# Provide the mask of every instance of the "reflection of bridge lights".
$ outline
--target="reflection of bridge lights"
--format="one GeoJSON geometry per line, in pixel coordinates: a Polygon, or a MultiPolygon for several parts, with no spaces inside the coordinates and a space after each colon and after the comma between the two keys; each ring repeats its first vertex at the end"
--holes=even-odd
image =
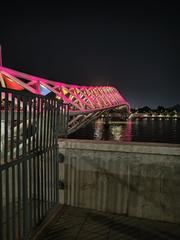
{"type": "Polygon", "coordinates": [[[102,119],[98,119],[95,123],[94,135],[94,139],[99,140],[106,140],[125,141],[132,141],[132,123],[130,120],[126,122],[126,121],[117,122],[113,122],[109,123],[108,128],[106,125],[103,121],[102,119]]]}
{"type": "Polygon", "coordinates": [[[102,138],[103,128],[103,121],[101,119],[97,119],[95,122],[95,128],[94,135],[94,139],[99,140],[103,139],[102,138]]]}
{"type": "Polygon", "coordinates": [[[111,126],[111,132],[114,140],[116,140],[131,141],[132,139],[132,123],[130,119],[129,121],[125,122],[121,122],[120,125],[111,126]]]}
{"type": "Polygon", "coordinates": [[[111,132],[113,136],[113,139],[116,140],[120,140],[122,137],[122,130],[123,130],[121,125],[119,126],[113,126],[112,124],[111,128],[111,132]]]}

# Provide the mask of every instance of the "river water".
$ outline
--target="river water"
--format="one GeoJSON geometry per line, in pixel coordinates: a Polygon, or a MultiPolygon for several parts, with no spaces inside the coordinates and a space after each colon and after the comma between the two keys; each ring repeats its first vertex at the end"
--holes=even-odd
{"type": "Polygon", "coordinates": [[[83,139],[109,140],[122,141],[149,142],[172,143],[176,144],[180,144],[180,119],[171,118],[167,119],[157,119],[150,118],[146,119],[140,119],[117,122],[110,122],[109,125],[104,123],[103,121],[99,119],[85,127],[70,135],[69,138],[83,139]]]}

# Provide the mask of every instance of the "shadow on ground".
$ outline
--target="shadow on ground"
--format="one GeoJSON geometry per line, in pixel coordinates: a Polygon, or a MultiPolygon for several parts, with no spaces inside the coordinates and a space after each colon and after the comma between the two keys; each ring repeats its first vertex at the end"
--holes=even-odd
{"type": "Polygon", "coordinates": [[[179,224],[173,224],[150,220],[141,219],[133,217],[128,217],[124,215],[111,214],[99,212],[81,208],[70,207],[66,206],[61,213],[61,215],[59,216],[49,225],[38,239],[41,240],[54,240],[58,239],[65,240],[117,240],[121,239],[126,240],[126,239],[131,240],[163,240],[167,239],[171,240],[176,239],[180,240],[180,228],[179,224]]]}

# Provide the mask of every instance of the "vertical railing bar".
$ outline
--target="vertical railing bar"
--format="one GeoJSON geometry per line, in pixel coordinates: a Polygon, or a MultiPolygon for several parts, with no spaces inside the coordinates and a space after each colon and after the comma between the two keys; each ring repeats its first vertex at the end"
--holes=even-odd
{"type": "Polygon", "coordinates": [[[65,137],[67,137],[67,103],[65,106],[65,137]]]}
{"type": "MultiPolygon", "coordinates": [[[[21,175],[20,162],[17,166],[17,179],[18,185],[17,183],[18,189],[18,237],[20,240],[21,236],[21,175]]],[[[18,94],[17,99],[17,125],[16,130],[17,128],[16,141],[16,159],[20,158],[19,157],[19,153],[20,137],[20,102],[21,104],[20,100],[20,96],[18,94]]]]}
{"type": "Polygon", "coordinates": [[[50,129],[51,127],[50,138],[50,143],[51,149],[50,156],[51,160],[50,158],[51,168],[50,166],[51,172],[51,207],[53,204],[53,190],[54,186],[53,171],[53,151],[54,151],[52,147],[53,145],[53,118],[54,114],[53,103],[53,99],[51,99],[51,124],[50,129]]]}
{"type": "Polygon", "coordinates": [[[56,100],[54,100],[54,112],[53,127],[53,165],[54,171],[53,169],[54,173],[54,205],[56,202],[56,167],[55,158],[56,150],[55,143],[55,139],[56,123],[56,100]]]}
{"type": "MultiPolygon", "coordinates": [[[[51,105],[50,111],[51,115],[50,120],[50,130],[49,143],[50,148],[52,145],[52,138],[53,124],[52,125],[53,121],[53,106],[52,108],[53,104],[53,100],[51,97],[50,102],[50,107],[51,105]]],[[[52,207],[53,197],[53,174],[52,170],[53,172],[52,163],[52,158],[53,160],[52,155],[52,151],[54,150],[50,150],[50,164],[51,180],[51,184],[50,188],[51,190],[50,197],[51,201],[51,205],[52,207]]]]}
{"type": "MultiPolygon", "coordinates": [[[[8,161],[8,106],[9,102],[8,101],[8,97],[9,97],[7,92],[5,92],[5,124],[4,141],[4,163],[6,164],[8,161]]],[[[10,235],[9,236],[10,231],[9,226],[10,222],[9,221],[9,169],[8,167],[5,171],[6,179],[6,210],[6,232],[7,240],[8,240],[10,235]]]]}
{"type": "Polygon", "coordinates": [[[40,197],[40,158],[38,149],[39,147],[39,119],[40,115],[39,117],[40,111],[40,99],[38,96],[36,99],[37,101],[37,105],[36,103],[37,107],[37,130],[36,145],[36,150],[38,154],[37,155],[37,190],[38,206],[38,222],[39,222],[41,217],[40,214],[40,204],[41,204],[40,200],[41,202],[40,197]]]}
{"type": "Polygon", "coordinates": [[[58,138],[58,128],[57,124],[59,123],[60,111],[60,106],[64,105],[63,104],[62,101],[58,100],[56,100],[56,109],[55,114],[56,112],[55,125],[55,156],[54,163],[55,161],[56,175],[55,173],[56,177],[56,205],[59,201],[59,189],[58,185],[59,179],[59,174],[58,163],[57,159],[58,149],[58,140],[57,142],[58,138]]]}
{"type": "Polygon", "coordinates": [[[23,155],[22,170],[23,186],[22,184],[23,194],[23,238],[24,240],[27,239],[29,230],[28,228],[29,226],[29,216],[28,199],[28,190],[27,173],[27,149],[26,145],[27,139],[27,97],[25,96],[23,96],[23,155]]]}
{"type": "Polygon", "coordinates": [[[51,132],[50,137],[51,153],[51,202],[53,206],[54,202],[54,199],[53,201],[54,193],[53,195],[54,191],[54,185],[53,170],[53,151],[54,153],[53,144],[53,127],[54,111],[53,107],[54,105],[54,99],[51,99],[51,132]]]}
{"type": "Polygon", "coordinates": [[[60,112],[61,112],[59,120],[59,124],[58,128],[59,130],[59,134],[63,136],[63,127],[62,129],[63,121],[63,105],[61,105],[60,108],[60,112]]]}
{"type": "Polygon", "coordinates": [[[66,138],[68,133],[68,129],[69,115],[69,104],[66,104],[67,111],[66,118],[66,138]]]}
{"type": "Polygon", "coordinates": [[[29,97],[28,100],[28,105],[29,109],[28,116],[29,114],[28,121],[28,153],[29,161],[28,159],[29,165],[28,164],[29,170],[29,180],[28,178],[29,186],[29,221],[30,229],[32,229],[32,211],[33,213],[32,208],[32,158],[30,157],[31,153],[31,137],[33,133],[32,130],[32,120],[31,122],[32,114],[32,97],[29,97]]]}
{"type": "Polygon", "coordinates": [[[42,147],[43,135],[43,100],[45,99],[41,98],[40,113],[40,117],[41,115],[40,120],[40,151],[41,153],[40,160],[41,158],[40,163],[41,175],[40,173],[41,179],[41,215],[42,219],[44,215],[43,214],[43,155],[42,151],[43,151],[42,147]]]}
{"type": "Polygon", "coordinates": [[[63,104],[63,137],[65,137],[65,122],[66,110],[66,106],[67,105],[63,104]]]}
{"type": "MultiPolygon", "coordinates": [[[[33,153],[33,203],[34,201],[33,208],[34,222],[35,226],[37,222],[36,215],[36,209],[37,205],[36,200],[36,157],[33,153]]],[[[33,99],[33,126],[32,130],[33,129],[32,146],[32,152],[35,153],[35,132],[36,130],[35,125],[36,109],[36,100],[34,96],[33,99]]]]}
{"type": "Polygon", "coordinates": [[[49,140],[49,147],[51,147],[51,143],[52,131],[52,97],[50,100],[50,127],[49,140]]]}
{"type": "Polygon", "coordinates": [[[12,94],[11,109],[11,141],[10,156],[10,161],[13,161],[13,157],[14,143],[14,94],[12,94]]]}
{"type": "Polygon", "coordinates": [[[8,94],[9,93],[5,92],[5,110],[4,108],[5,112],[5,123],[4,138],[4,163],[7,163],[8,159],[7,160],[8,156],[8,94]]]}
{"type": "Polygon", "coordinates": [[[61,127],[63,130],[63,136],[62,137],[66,136],[65,135],[65,104],[62,104],[62,109],[60,114],[62,119],[62,123],[61,127]]]}
{"type": "Polygon", "coordinates": [[[49,129],[50,123],[49,124],[50,118],[50,99],[47,99],[47,131],[46,135],[47,133],[46,138],[46,148],[50,147],[49,146],[49,137],[50,127],[49,129]]]}
{"type": "Polygon", "coordinates": [[[65,122],[66,110],[66,106],[67,105],[63,104],[63,137],[65,137],[65,122]]]}
{"type": "Polygon", "coordinates": [[[58,102],[60,101],[56,100],[55,101],[55,121],[54,125],[55,123],[54,132],[54,161],[55,167],[54,165],[55,169],[55,205],[57,202],[57,196],[58,198],[57,189],[58,184],[57,186],[58,179],[57,176],[57,140],[56,142],[57,138],[57,118],[59,109],[58,108],[58,102]]]}
{"type": "MultiPolygon", "coordinates": [[[[49,128],[50,124],[49,122],[50,120],[50,99],[48,99],[47,102],[47,129],[46,144],[46,149],[48,149],[49,145],[49,131],[51,131],[50,126],[49,128]]],[[[48,195],[47,196],[48,205],[47,203],[48,210],[50,206],[50,182],[49,167],[49,149],[46,154],[47,154],[47,178],[48,182],[47,187],[48,188],[47,191],[48,195]]]]}
{"type": "Polygon", "coordinates": [[[50,185],[51,181],[50,176],[50,150],[48,150],[47,155],[48,163],[47,161],[48,165],[47,167],[48,171],[48,209],[50,209],[50,201],[51,203],[50,196],[50,185]]]}
{"type": "Polygon", "coordinates": [[[44,180],[43,178],[44,184],[44,197],[45,195],[44,200],[45,204],[44,205],[44,214],[46,214],[47,208],[47,186],[46,179],[47,169],[46,160],[47,162],[46,154],[46,150],[45,152],[46,146],[46,133],[47,127],[46,129],[46,124],[47,108],[46,110],[47,106],[47,99],[44,99],[45,103],[44,101],[44,122],[43,137],[44,137],[43,142],[43,143],[44,161],[43,159],[44,163],[44,180]]]}
{"type": "Polygon", "coordinates": [[[66,135],[66,105],[64,103],[64,112],[63,116],[64,122],[63,126],[64,130],[64,138],[66,135]]]}
{"type": "Polygon", "coordinates": [[[66,121],[67,111],[67,106],[68,105],[64,104],[65,111],[64,112],[64,133],[65,131],[64,137],[66,137],[66,125],[67,121],[66,123],[67,119],[66,121]]]}
{"type": "Polygon", "coordinates": [[[53,121],[52,125],[53,123],[52,130],[52,136],[53,152],[52,164],[53,170],[53,203],[55,203],[56,199],[56,190],[55,192],[56,186],[56,176],[55,161],[55,140],[54,142],[55,138],[55,112],[56,114],[55,109],[55,105],[56,103],[54,98],[53,100],[53,121]]]}
{"type": "Polygon", "coordinates": [[[64,126],[64,105],[62,105],[61,110],[61,116],[60,114],[61,118],[61,124],[60,128],[62,133],[62,137],[64,137],[64,129],[65,131],[64,126]]]}
{"type": "MultiPolygon", "coordinates": [[[[15,215],[16,214],[15,212],[16,208],[15,203],[15,191],[16,193],[15,188],[15,167],[13,164],[12,169],[12,233],[13,239],[15,239],[16,233],[15,215]]],[[[14,119],[15,103],[14,105],[15,98],[14,94],[12,94],[11,111],[11,142],[10,157],[11,161],[13,161],[14,151],[14,119]]]]}

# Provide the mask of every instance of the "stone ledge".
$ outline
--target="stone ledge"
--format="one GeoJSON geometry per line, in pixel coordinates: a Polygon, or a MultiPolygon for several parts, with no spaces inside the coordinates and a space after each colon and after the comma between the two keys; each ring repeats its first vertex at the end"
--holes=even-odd
{"type": "Polygon", "coordinates": [[[180,144],[171,144],[155,143],[135,142],[129,142],[103,141],[89,140],[69,139],[60,139],[59,142],[61,148],[66,149],[72,149],[93,150],[98,151],[119,152],[123,152],[149,154],[172,155],[179,156],[180,156],[180,144]]]}

